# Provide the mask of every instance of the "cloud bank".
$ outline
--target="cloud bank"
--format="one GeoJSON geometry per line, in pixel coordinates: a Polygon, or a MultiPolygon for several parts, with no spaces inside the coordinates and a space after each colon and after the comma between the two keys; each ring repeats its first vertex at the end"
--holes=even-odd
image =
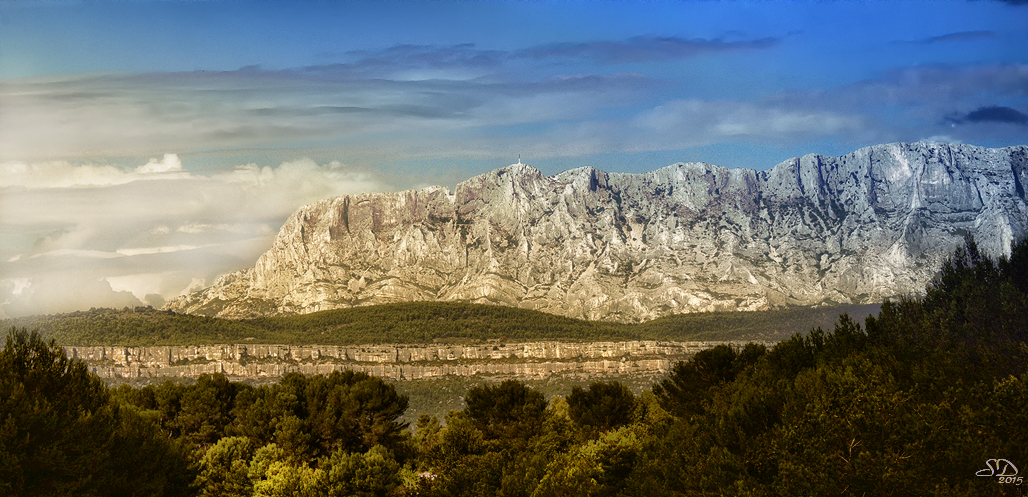
{"type": "MultiPolygon", "coordinates": [[[[871,79],[813,90],[784,90],[732,97],[685,96],[689,80],[652,71],[612,72],[603,69],[610,65],[656,63],[646,67],[667,67],[667,59],[690,61],[700,54],[717,56],[773,51],[783,42],[777,38],[742,40],[638,37],[622,40],[542,45],[522,50],[484,50],[471,45],[437,46],[400,45],[383,50],[350,54],[358,59],[349,63],[276,70],[249,67],[235,71],[123,75],[99,75],[7,81],[0,90],[0,163],[10,163],[1,182],[29,186],[36,177],[59,178],[68,183],[127,181],[129,177],[104,165],[70,168],[60,160],[144,156],[173,150],[212,154],[225,150],[321,150],[346,163],[380,166],[414,160],[450,158],[496,158],[531,149],[535,157],[563,157],[637,150],[671,150],[744,139],[760,143],[810,143],[829,140],[858,147],[874,141],[900,141],[945,134],[969,142],[985,138],[985,144],[1014,139],[1016,132],[981,125],[1002,122],[1019,122],[1021,109],[1028,108],[1028,64],[986,64],[970,66],[927,65],[895,69],[871,79]],[[577,60],[566,67],[523,62],[529,59],[577,60]],[[37,164],[33,170],[15,170],[27,163],[37,164]]],[[[157,159],[133,172],[173,176],[181,173],[180,166],[157,159]]],[[[985,31],[936,36],[936,41],[984,37],[985,31]]]]}
{"type": "Polygon", "coordinates": [[[250,164],[202,174],[185,170],[176,154],[167,154],[134,168],[56,162],[0,164],[0,307],[7,316],[60,312],[92,307],[158,304],[223,273],[250,265],[268,246],[285,218],[301,205],[327,197],[356,192],[390,190],[376,175],[337,163],[319,164],[307,158],[284,163],[276,167],[260,167],[250,164]]]}

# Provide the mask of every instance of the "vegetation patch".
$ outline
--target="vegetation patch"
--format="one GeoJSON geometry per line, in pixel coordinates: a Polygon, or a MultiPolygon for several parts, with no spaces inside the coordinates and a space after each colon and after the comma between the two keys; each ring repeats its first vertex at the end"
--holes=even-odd
{"type": "Polygon", "coordinates": [[[675,315],[636,324],[578,320],[531,310],[494,305],[445,302],[412,302],[359,307],[290,316],[235,320],[181,314],[144,307],[116,309],[95,309],[64,314],[25,317],[0,321],[0,326],[33,329],[62,345],[146,346],[161,345],[203,345],[241,343],[298,345],[302,344],[339,345],[385,343],[477,343],[490,340],[509,342],[548,340],[566,341],[707,340],[783,339],[814,327],[831,328],[839,314],[846,313],[860,319],[878,311],[879,305],[852,305],[832,307],[797,307],[766,311],[692,313],[675,315]]]}

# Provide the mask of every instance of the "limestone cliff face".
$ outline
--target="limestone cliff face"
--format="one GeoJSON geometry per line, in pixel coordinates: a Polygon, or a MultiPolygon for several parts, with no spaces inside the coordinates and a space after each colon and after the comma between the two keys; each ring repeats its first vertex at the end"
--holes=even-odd
{"type": "Polygon", "coordinates": [[[571,343],[550,341],[519,343],[484,343],[463,345],[385,344],[345,346],[305,345],[301,346],[240,344],[230,345],[129,347],[92,346],[65,346],[68,357],[84,361],[97,376],[113,380],[159,379],[165,377],[197,377],[202,374],[222,373],[235,379],[274,379],[287,373],[322,374],[345,370],[362,371],[376,376],[397,379],[414,379],[478,375],[532,379],[546,378],[554,374],[588,377],[610,375],[655,377],[666,373],[676,362],[687,359],[699,351],[721,344],[742,347],[742,342],[668,342],[646,341],[571,343]]]}
{"type": "Polygon", "coordinates": [[[1000,254],[1028,230],[1028,146],[989,149],[965,145],[915,143],[871,146],[838,158],[810,155],[786,161],[767,171],[725,168],[701,163],[676,164],[644,174],[622,174],[582,168],[547,177],[529,166],[517,164],[462,182],[453,193],[441,187],[395,193],[347,195],[301,207],[283,226],[272,248],[250,269],[223,276],[213,286],[167,304],[175,311],[226,317],[293,314],[361,305],[416,300],[450,300],[518,306],[578,318],[637,321],[674,313],[733,309],[752,310],[792,304],[865,303],[920,291],[967,233],[973,234],[987,253],[1000,254]]]}

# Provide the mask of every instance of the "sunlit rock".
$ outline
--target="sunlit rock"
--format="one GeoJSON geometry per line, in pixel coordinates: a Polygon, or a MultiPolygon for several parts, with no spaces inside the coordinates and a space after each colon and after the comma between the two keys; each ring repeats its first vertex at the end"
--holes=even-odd
{"type": "Polygon", "coordinates": [[[368,193],[327,199],[301,208],[286,222],[270,250],[250,269],[224,276],[211,287],[170,302],[166,308],[181,312],[226,317],[296,314],[362,305],[419,300],[461,301],[523,307],[578,318],[636,322],[675,313],[837,303],[869,303],[921,291],[966,234],[973,234],[987,254],[1000,255],[1028,229],[1025,185],[1028,181],[1028,146],[992,149],[956,144],[916,143],[871,146],[838,158],[810,155],[786,161],[766,171],[724,168],[702,163],[676,164],[643,174],[608,173],[585,167],[546,177],[530,166],[516,164],[461,182],[452,193],[442,186],[395,193],[368,193]]]}

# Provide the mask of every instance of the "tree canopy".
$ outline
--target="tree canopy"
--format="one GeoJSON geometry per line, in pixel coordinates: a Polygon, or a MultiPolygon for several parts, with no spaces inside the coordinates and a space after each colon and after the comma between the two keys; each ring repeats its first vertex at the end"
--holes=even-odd
{"type": "Polygon", "coordinates": [[[168,495],[186,495],[191,477],[186,453],[179,444],[166,438],[138,410],[112,402],[105,385],[80,362],[67,358],[62,349],[52,342],[46,344],[36,332],[12,328],[0,353],[0,436],[0,493],[11,496],[168,495]]]}
{"type": "Polygon", "coordinates": [[[524,341],[529,340],[593,341],[612,340],[774,340],[818,326],[831,326],[839,312],[866,313],[877,312],[878,305],[852,305],[829,308],[800,307],[765,311],[693,313],[665,317],[641,323],[620,323],[579,320],[531,310],[492,305],[451,302],[406,302],[324,311],[301,315],[235,320],[182,314],[145,307],[80,311],[65,314],[25,317],[0,321],[0,326],[16,326],[39,330],[42,335],[63,345],[105,345],[118,346],[193,345],[239,343],[342,345],[368,343],[431,343],[435,341],[468,342],[491,340],[524,341]]]}
{"type": "Polygon", "coordinates": [[[674,366],[668,375],[638,396],[617,381],[596,381],[550,400],[521,381],[486,382],[466,389],[463,407],[443,417],[420,416],[412,433],[401,419],[410,401],[391,384],[363,373],[337,372],[327,376],[286,375],[278,383],[256,386],[233,382],[220,375],[203,375],[197,381],[110,389],[53,343],[23,329],[10,329],[0,363],[0,494],[7,495],[448,496],[610,496],[1021,495],[1025,484],[1009,467],[1028,468],[1028,276],[1028,240],[1014,243],[1010,257],[988,258],[968,239],[922,296],[884,303],[879,314],[861,323],[842,314],[831,328],[816,327],[766,348],[760,345],[714,347],[674,366]]]}

